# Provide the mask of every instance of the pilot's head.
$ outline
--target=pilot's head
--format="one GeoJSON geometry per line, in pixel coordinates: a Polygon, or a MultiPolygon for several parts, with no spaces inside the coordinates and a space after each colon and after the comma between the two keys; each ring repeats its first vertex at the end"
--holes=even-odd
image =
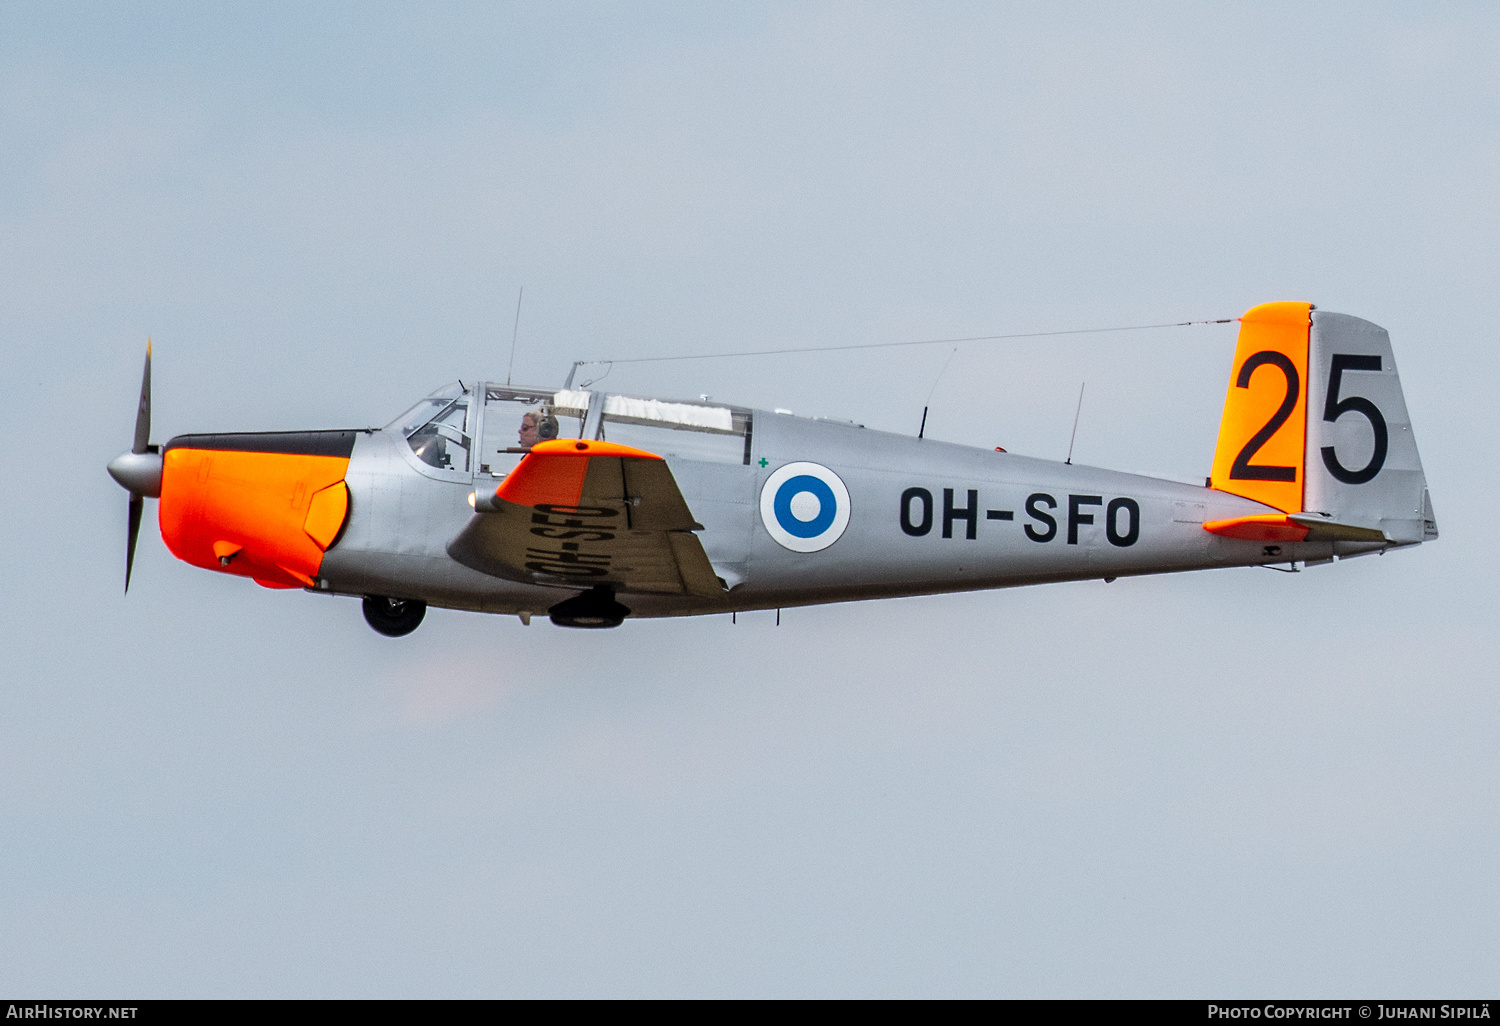
{"type": "Polygon", "coordinates": [[[518,446],[529,450],[539,439],[538,432],[541,418],[537,412],[527,412],[522,418],[518,434],[518,446]]]}

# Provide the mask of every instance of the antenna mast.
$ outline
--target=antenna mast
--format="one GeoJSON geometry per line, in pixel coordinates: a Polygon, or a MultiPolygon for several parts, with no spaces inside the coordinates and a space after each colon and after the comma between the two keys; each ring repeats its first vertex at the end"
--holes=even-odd
{"type": "Polygon", "coordinates": [[[1071,465],[1071,456],[1073,451],[1077,428],[1079,420],[1086,382],[1081,383],[1079,398],[1075,414],[1075,419],[1070,440],[1069,448],[1067,457],[1065,461],[1065,465],[1071,465]]]}
{"type": "Polygon", "coordinates": [[[521,286],[518,295],[517,305],[513,329],[513,336],[506,381],[507,387],[511,384],[518,329],[522,298],[524,294],[524,286],[521,286]]]}
{"type": "Polygon", "coordinates": [[[931,400],[942,377],[958,350],[956,346],[949,354],[933,383],[923,409],[921,423],[918,436],[919,440],[924,437],[926,421],[931,400]]]}

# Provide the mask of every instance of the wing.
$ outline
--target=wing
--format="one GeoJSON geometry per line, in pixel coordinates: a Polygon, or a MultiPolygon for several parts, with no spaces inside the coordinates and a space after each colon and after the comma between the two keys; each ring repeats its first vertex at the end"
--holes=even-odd
{"type": "Polygon", "coordinates": [[[695,522],[665,461],[655,454],[607,442],[556,440],[537,443],[490,496],[475,495],[476,514],[446,549],[457,562],[485,573],[515,581],[571,588],[611,585],[622,591],[711,596],[722,594],[722,586],[694,532],[703,526],[695,522]]]}

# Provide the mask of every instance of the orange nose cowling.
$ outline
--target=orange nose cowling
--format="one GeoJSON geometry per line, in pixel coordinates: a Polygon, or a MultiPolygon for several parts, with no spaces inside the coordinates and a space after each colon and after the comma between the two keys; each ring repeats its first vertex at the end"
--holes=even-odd
{"type": "Polygon", "coordinates": [[[325,549],[334,541],[348,513],[348,492],[343,481],[349,461],[347,457],[171,447],[165,454],[159,510],[160,531],[168,548],[176,557],[198,567],[249,577],[268,587],[315,586],[325,549]]]}

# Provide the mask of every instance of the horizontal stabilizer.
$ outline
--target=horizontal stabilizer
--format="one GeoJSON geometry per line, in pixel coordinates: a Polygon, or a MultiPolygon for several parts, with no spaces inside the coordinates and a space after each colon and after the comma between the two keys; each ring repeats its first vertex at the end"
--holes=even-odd
{"type": "Polygon", "coordinates": [[[1313,514],[1294,513],[1290,514],[1267,514],[1209,521],[1202,525],[1204,530],[1220,536],[1244,540],[1274,542],[1330,541],[1385,542],[1389,540],[1381,531],[1353,525],[1339,524],[1313,514]]]}

